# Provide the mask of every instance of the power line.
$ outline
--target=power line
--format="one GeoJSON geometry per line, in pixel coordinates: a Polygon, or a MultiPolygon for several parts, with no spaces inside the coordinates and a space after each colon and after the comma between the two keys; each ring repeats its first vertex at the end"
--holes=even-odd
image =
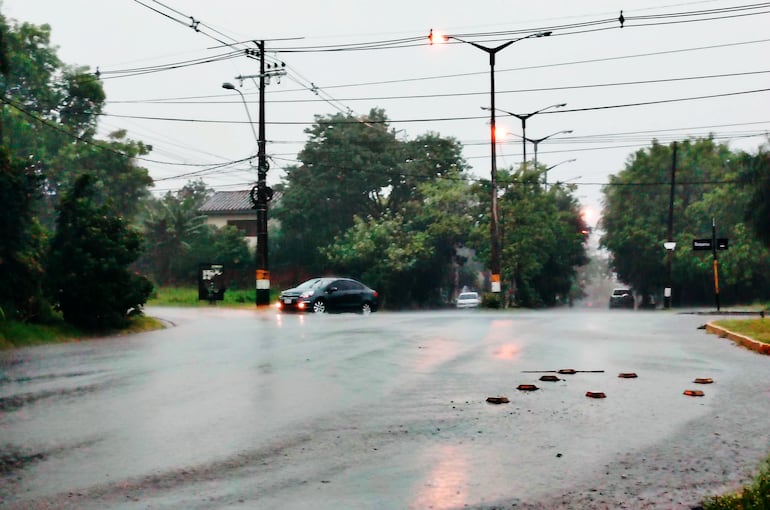
{"type": "MultiPolygon", "coordinates": [[[[770,88],[750,90],[680,98],[611,105],[598,106],[542,112],[543,114],[568,113],[602,110],[633,107],[717,98],[768,92],[770,88]]],[[[249,123],[246,121],[232,121],[212,119],[200,119],[169,117],[122,115],[101,112],[97,115],[109,117],[176,122],[238,124],[249,123]]],[[[366,120],[371,124],[389,124],[454,121],[487,119],[487,116],[466,116],[413,119],[366,120]]],[[[316,123],[341,125],[361,123],[357,120],[343,121],[322,120],[313,122],[303,121],[267,121],[266,124],[281,125],[311,125],[316,123]]]]}
{"type": "MultiPolygon", "coordinates": [[[[664,83],[733,77],[758,75],[770,73],[770,70],[744,72],[668,78],[618,82],[531,88],[527,89],[499,90],[495,92],[499,95],[506,94],[596,88],[664,83]]],[[[370,101],[443,98],[450,97],[481,96],[487,96],[489,91],[446,93],[391,96],[349,97],[340,99],[340,101],[370,101]]],[[[158,100],[135,100],[107,101],[108,104],[230,104],[241,103],[238,101],[206,101],[158,100]]],[[[294,103],[327,102],[323,99],[287,99],[265,101],[271,103],[294,103]]],[[[231,97],[218,95],[206,97],[231,97]]]]}
{"type": "MultiPolygon", "coordinates": [[[[140,156],[135,156],[129,155],[86,137],[75,134],[68,129],[49,120],[39,117],[25,108],[4,97],[0,96],[0,101],[12,107],[18,111],[42,125],[62,133],[75,140],[127,159],[139,160],[159,164],[177,166],[202,166],[211,167],[211,164],[176,163],[152,159],[140,156]]],[[[252,159],[254,156],[214,165],[214,167],[234,164],[252,159]]]]}

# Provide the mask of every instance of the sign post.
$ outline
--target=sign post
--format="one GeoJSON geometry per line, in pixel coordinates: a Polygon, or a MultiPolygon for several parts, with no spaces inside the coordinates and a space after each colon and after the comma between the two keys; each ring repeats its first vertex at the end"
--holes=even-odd
{"type": "Polygon", "coordinates": [[[704,251],[708,250],[712,251],[715,300],[717,311],[720,311],[720,294],[718,268],[718,258],[717,251],[728,249],[729,242],[728,238],[716,238],[716,229],[715,218],[712,218],[712,227],[711,238],[692,239],[692,249],[695,251],[704,251]]]}

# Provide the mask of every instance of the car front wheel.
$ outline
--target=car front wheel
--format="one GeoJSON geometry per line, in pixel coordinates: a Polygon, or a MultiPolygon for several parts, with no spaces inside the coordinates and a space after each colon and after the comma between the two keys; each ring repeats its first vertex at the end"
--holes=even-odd
{"type": "Polygon", "coordinates": [[[327,311],[327,307],[326,302],[322,299],[318,299],[320,300],[316,300],[313,304],[313,312],[316,313],[326,313],[327,311]]]}

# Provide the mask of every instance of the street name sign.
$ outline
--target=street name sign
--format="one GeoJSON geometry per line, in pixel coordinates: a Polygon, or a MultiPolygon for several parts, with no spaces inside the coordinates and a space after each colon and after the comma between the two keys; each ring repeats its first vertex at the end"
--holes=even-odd
{"type": "MultiPolygon", "coordinates": [[[[713,249],[712,240],[711,238],[704,238],[700,239],[693,239],[692,244],[692,249],[696,251],[706,250],[710,251],[713,249]]],[[[728,238],[717,238],[716,241],[716,248],[719,250],[724,250],[728,249],[728,238]]]]}

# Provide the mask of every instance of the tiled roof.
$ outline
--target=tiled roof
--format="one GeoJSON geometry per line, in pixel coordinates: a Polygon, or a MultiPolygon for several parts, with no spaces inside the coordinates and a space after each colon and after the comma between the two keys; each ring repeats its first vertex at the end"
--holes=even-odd
{"type": "Polygon", "coordinates": [[[253,210],[249,190],[244,190],[240,191],[218,191],[200,207],[200,212],[205,213],[218,213],[249,212],[253,210]]]}

